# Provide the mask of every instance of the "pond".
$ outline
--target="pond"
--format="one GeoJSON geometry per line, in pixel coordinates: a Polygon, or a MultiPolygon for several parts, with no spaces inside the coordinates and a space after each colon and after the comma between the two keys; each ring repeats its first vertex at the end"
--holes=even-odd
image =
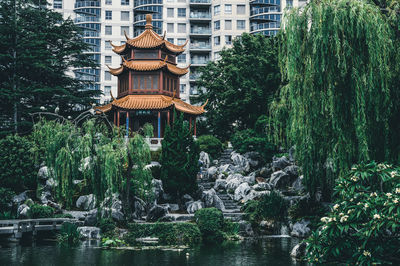
{"type": "Polygon", "coordinates": [[[111,265],[115,266],[132,265],[155,265],[159,266],[170,265],[202,265],[216,266],[227,265],[231,266],[238,265],[269,265],[273,266],[278,265],[304,265],[293,260],[290,256],[290,252],[293,246],[297,244],[298,240],[290,238],[268,238],[268,239],[248,241],[237,243],[228,243],[218,246],[208,245],[204,245],[182,251],[162,250],[105,250],[89,244],[87,242],[76,248],[69,248],[61,247],[53,243],[24,244],[0,248],[0,265],[4,265],[11,266],[16,265],[37,266],[58,265],[63,266],[82,265],[86,266],[97,265],[111,265]]]}

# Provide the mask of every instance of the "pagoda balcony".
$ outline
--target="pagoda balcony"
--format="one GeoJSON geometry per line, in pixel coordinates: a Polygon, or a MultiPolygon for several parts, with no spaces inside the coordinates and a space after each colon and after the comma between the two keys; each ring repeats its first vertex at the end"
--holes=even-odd
{"type": "Polygon", "coordinates": [[[76,2],[74,6],[74,8],[78,8],[95,7],[99,7],[99,8],[101,7],[101,3],[98,1],[84,1],[82,2],[76,2]]]}
{"type": "Polygon", "coordinates": [[[161,149],[162,145],[161,143],[163,139],[164,138],[145,138],[146,143],[149,145],[151,151],[156,151],[160,149],[161,149]]]}

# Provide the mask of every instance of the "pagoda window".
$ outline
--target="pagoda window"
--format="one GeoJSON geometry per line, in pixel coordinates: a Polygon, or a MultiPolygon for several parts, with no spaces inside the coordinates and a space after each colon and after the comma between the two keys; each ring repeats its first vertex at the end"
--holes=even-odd
{"type": "Polygon", "coordinates": [[[158,59],[158,51],[156,50],[136,50],[134,51],[135,55],[135,59],[158,59]]]}
{"type": "Polygon", "coordinates": [[[139,78],[138,76],[134,76],[133,79],[133,88],[134,90],[138,90],[139,88],[139,78]]]}
{"type": "Polygon", "coordinates": [[[145,87],[145,77],[144,76],[140,76],[139,85],[139,89],[144,89],[145,87]]]}

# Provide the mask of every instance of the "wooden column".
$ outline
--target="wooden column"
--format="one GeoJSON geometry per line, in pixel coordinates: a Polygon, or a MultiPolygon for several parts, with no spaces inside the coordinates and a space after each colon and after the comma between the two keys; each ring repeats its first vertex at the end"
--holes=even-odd
{"type": "Polygon", "coordinates": [[[130,70],[128,76],[129,74],[129,85],[128,92],[131,93],[132,93],[133,87],[132,80],[133,76],[132,78],[132,73],[130,70]]]}
{"type": "Polygon", "coordinates": [[[191,130],[192,126],[192,116],[189,116],[189,130],[191,130]]]}
{"type": "Polygon", "coordinates": [[[121,111],[117,110],[117,127],[121,126],[120,125],[120,112],[121,111]]]}
{"type": "Polygon", "coordinates": [[[158,113],[158,130],[157,132],[158,138],[161,138],[161,114],[159,110],[158,113]]]}
{"type": "Polygon", "coordinates": [[[127,111],[126,114],[126,136],[129,136],[129,111],[127,111]]]}
{"type": "Polygon", "coordinates": [[[117,124],[116,119],[116,115],[117,111],[114,110],[114,123],[115,127],[117,124]]]}
{"type": "Polygon", "coordinates": [[[168,110],[167,113],[167,122],[169,126],[170,124],[170,110],[168,110]]]}
{"type": "Polygon", "coordinates": [[[196,132],[197,134],[196,129],[196,116],[194,119],[194,136],[198,136],[197,135],[196,132]]]}

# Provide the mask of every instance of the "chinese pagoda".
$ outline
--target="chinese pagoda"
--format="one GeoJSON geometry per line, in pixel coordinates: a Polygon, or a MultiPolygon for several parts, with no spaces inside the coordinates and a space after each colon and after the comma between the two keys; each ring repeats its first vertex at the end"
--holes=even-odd
{"type": "Polygon", "coordinates": [[[196,117],[205,112],[204,106],[194,106],[184,102],[180,98],[180,77],[188,73],[188,68],[181,68],[177,67],[176,60],[177,56],[182,53],[187,42],[183,45],[176,45],[166,40],[164,36],[158,35],[153,29],[151,21],[152,17],[148,14],[146,18],[145,32],[132,39],[125,34],[127,40],[125,44],[118,46],[111,44],[113,47],[113,51],[122,57],[122,62],[120,67],[115,69],[109,67],[111,74],[118,77],[118,93],[115,99],[111,93],[112,102],[96,109],[105,113],[112,112],[115,126],[125,125],[127,132],[132,131],[138,131],[146,123],[152,124],[154,129],[154,139],[151,144],[155,144],[154,141],[159,143],[164,134],[166,124],[170,124],[174,109],[178,112],[184,113],[185,119],[189,120],[190,127],[193,128],[194,135],[196,135],[196,117]]]}

